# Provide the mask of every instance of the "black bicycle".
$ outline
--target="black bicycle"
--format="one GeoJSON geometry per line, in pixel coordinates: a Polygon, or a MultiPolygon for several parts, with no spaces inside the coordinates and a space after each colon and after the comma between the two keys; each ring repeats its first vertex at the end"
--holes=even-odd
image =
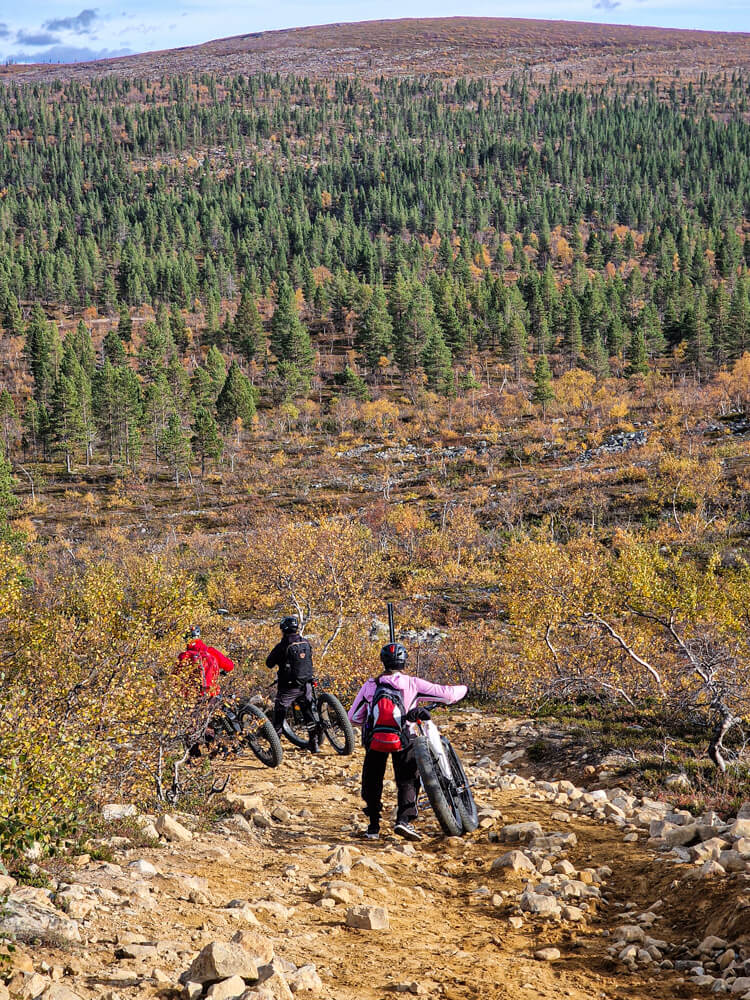
{"type": "MultiPolygon", "coordinates": [[[[309,682],[312,689],[312,696],[309,706],[313,726],[319,740],[324,735],[338,755],[351,755],[357,745],[353,727],[342,704],[336,696],[322,689],[318,681],[309,682]]],[[[301,699],[290,706],[282,725],[282,733],[294,745],[301,749],[309,748],[311,733],[301,699]]]]}
{"type": "Polygon", "coordinates": [[[232,698],[222,700],[220,707],[211,717],[210,727],[213,732],[216,748],[227,755],[240,752],[245,747],[249,748],[259,761],[268,767],[274,768],[280,765],[283,758],[283,749],[278,735],[271,722],[262,710],[249,699],[232,698]]]}

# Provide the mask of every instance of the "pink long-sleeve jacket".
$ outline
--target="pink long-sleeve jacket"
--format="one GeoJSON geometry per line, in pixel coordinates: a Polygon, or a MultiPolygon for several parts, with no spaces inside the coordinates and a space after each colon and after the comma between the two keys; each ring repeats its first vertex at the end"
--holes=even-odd
{"type": "MultiPolygon", "coordinates": [[[[406,713],[420,700],[428,700],[450,705],[459,701],[467,694],[467,687],[463,685],[441,685],[432,683],[415,676],[397,672],[380,676],[385,682],[401,691],[406,713]]],[[[368,710],[377,686],[377,679],[369,679],[360,688],[348,713],[349,718],[352,723],[361,725],[366,721],[368,710]]]]}

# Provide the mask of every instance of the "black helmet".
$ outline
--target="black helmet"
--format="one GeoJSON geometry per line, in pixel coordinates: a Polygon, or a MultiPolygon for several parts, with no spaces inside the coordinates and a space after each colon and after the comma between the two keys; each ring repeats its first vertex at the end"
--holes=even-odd
{"type": "Polygon", "coordinates": [[[297,615],[291,615],[283,618],[280,623],[280,628],[283,634],[293,634],[298,632],[300,627],[299,619],[297,615]]]}
{"type": "Polygon", "coordinates": [[[200,637],[201,633],[200,627],[196,626],[191,626],[184,635],[184,639],[189,642],[200,637]]]}
{"type": "Polygon", "coordinates": [[[390,643],[382,647],[380,654],[381,661],[387,671],[397,671],[405,666],[408,656],[406,648],[400,643],[390,643]]]}

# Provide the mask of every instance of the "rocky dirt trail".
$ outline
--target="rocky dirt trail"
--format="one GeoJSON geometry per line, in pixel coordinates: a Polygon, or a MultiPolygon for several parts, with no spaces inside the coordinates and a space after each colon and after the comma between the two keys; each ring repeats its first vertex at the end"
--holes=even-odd
{"type": "Polygon", "coordinates": [[[114,837],[115,862],[96,862],[83,855],[62,869],[51,890],[13,889],[8,918],[29,944],[21,946],[8,986],[10,995],[48,1000],[208,997],[284,998],[317,996],[334,1000],[387,1000],[399,993],[454,1000],[477,998],[661,998],[750,992],[750,853],[743,860],[750,815],[731,826],[703,816],[701,829],[688,814],[669,813],[666,804],[631,800],[625,791],[605,790],[592,774],[590,792],[564,780],[554,783],[532,778],[523,748],[539,734],[533,725],[457,711],[440,721],[471,768],[481,819],[480,830],[460,840],[442,838],[432,816],[424,812],[419,825],[426,838],[414,846],[388,834],[375,844],[360,839],[359,751],[351,758],[337,758],[329,748],[316,759],[286,746],[282,767],[271,772],[247,757],[233,764],[227,801],[238,811],[210,830],[199,830],[188,816],[158,823],[159,845],[136,848],[114,837]]]}

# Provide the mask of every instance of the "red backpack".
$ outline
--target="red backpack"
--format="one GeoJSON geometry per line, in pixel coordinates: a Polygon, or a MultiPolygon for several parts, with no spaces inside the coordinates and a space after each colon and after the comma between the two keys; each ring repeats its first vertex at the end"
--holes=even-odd
{"type": "Polygon", "coordinates": [[[363,741],[366,749],[384,752],[396,752],[404,749],[403,730],[406,714],[401,691],[379,677],[368,713],[363,733],[363,741]]]}

